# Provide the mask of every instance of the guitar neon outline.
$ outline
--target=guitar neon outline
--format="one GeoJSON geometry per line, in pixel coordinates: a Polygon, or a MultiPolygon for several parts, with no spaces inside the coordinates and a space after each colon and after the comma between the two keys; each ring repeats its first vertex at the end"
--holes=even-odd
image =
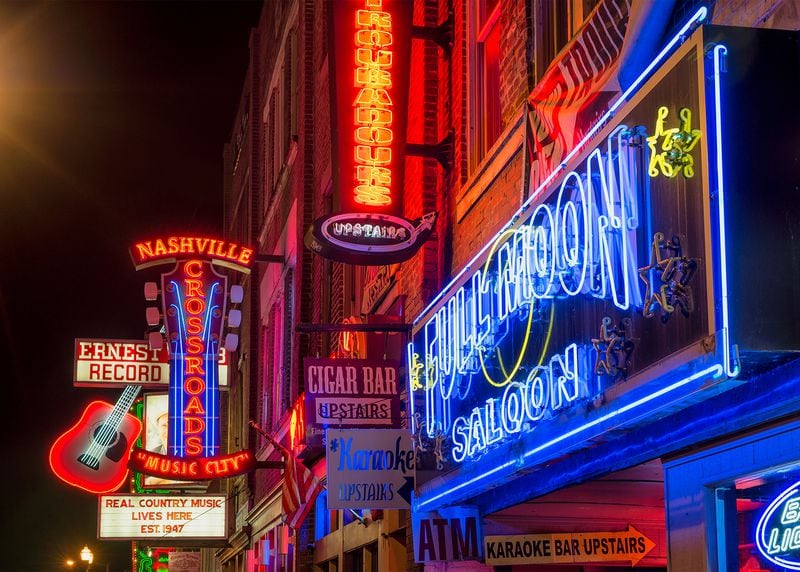
{"type": "Polygon", "coordinates": [[[142,425],[140,420],[128,412],[140,390],[140,386],[128,385],[115,405],[100,401],[94,401],[88,404],[77,423],[56,439],[49,452],[49,461],[52,472],[66,483],[91,493],[100,494],[116,491],[125,481],[128,471],[128,459],[132,448],[141,433],[142,425]]]}

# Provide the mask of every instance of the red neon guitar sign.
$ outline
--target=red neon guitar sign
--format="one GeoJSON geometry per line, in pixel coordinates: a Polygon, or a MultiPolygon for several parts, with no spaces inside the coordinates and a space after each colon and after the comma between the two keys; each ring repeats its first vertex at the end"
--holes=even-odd
{"type": "Polygon", "coordinates": [[[115,491],[125,482],[128,469],[127,465],[130,452],[141,431],[141,422],[135,417],[127,413],[139,392],[140,386],[127,386],[115,405],[99,401],[92,402],[87,406],[78,422],[55,441],[50,450],[49,460],[52,471],[64,482],[92,493],[99,494],[115,491]]]}

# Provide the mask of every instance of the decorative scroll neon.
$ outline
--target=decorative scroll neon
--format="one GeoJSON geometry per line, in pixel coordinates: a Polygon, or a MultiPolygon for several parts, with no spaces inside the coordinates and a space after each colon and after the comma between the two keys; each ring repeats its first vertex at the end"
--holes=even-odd
{"type": "Polygon", "coordinates": [[[691,152],[702,136],[702,132],[697,129],[692,129],[692,113],[687,107],[679,110],[680,122],[680,127],[666,129],[665,124],[669,111],[669,107],[663,106],[658,109],[656,127],[653,135],[646,139],[651,152],[648,172],[651,177],[655,177],[661,174],[667,177],[674,177],[681,173],[687,178],[692,178],[694,174],[694,161],[691,152]]]}

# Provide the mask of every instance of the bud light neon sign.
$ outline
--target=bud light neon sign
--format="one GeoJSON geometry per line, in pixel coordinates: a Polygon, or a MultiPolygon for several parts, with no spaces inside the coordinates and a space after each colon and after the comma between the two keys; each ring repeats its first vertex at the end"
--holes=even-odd
{"type": "Polygon", "coordinates": [[[756,530],[756,544],[760,553],[770,562],[791,570],[800,570],[800,481],[782,492],[779,496],[772,501],[759,519],[756,530]]]}

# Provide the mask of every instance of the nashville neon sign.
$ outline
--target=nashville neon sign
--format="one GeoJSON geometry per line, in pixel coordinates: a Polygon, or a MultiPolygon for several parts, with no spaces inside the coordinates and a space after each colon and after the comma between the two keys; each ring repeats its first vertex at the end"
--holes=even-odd
{"type": "Polygon", "coordinates": [[[230,266],[237,270],[248,273],[253,261],[253,249],[222,240],[185,236],[171,236],[164,238],[159,238],[135,243],[130,252],[137,270],[168,261],[189,256],[200,256],[212,259],[223,265],[230,266]]]}
{"type": "Polygon", "coordinates": [[[220,453],[220,381],[219,362],[225,320],[228,278],[216,271],[221,264],[246,273],[253,261],[253,250],[220,240],[183,237],[170,237],[136,243],[130,252],[135,262],[141,262],[137,269],[158,263],[175,263],[172,271],[161,275],[161,291],[163,318],[169,350],[169,419],[166,458],[136,449],[132,455],[140,462],[136,466],[143,472],[160,476],[180,476],[180,480],[218,478],[249,469],[250,451],[243,451],[227,455],[220,453]]]}
{"type": "Polygon", "coordinates": [[[549,307],[551,324],[554,299],[584,295],[610,301],[622,311],[641,304],[641,295],[636,285],[637,172],[640,168],[637,150],[629,148],[630,129],[621,125],[608,136],[604,153],[598,147],[585,159],[583,175],[573,171],[566,174],[554,202],[537,205],[528,223],[502,232],[493,242],[485,263],[419,327],[419,339],[409,352],[412,385],[425,391],[425,430],[430,438],[442,431],[452,438],[451,456],[457,463],[481,453],[494,443],[533,425],[549,412],[559,410],[586,394],[587,371],[584,350],[573,343],[555,355],[542,355],[539,364],[518,377],[530,337],[535,306],[549,307]],[[465,398],[473,381],[458,388],[458,381],[474,378],[504,390],[501,397],[489,400],[465,415],[452,419],[451,400],[465,398]],[[486,366],[516,321],[525,323],[525,335],[516,359],[506,366],[501,364],[499,377],[486,366]]]}
{"type": "Polygon", "coordinates": [[[364,9],[356,11],[355,56],[355,84],[359,90],[355,102],[355,172],[356,186],[354,191],[356,203],[371,206],[383,206],[392,204],[391,188],[392,184],[392,153],[391,146],[394,138],[392,127],[392,101],[389,91],[392,86],[392,52],[389,48],[392,44],[392,18],[390,13],[382,11],[382,0],[365,0],[364,9]]]}

